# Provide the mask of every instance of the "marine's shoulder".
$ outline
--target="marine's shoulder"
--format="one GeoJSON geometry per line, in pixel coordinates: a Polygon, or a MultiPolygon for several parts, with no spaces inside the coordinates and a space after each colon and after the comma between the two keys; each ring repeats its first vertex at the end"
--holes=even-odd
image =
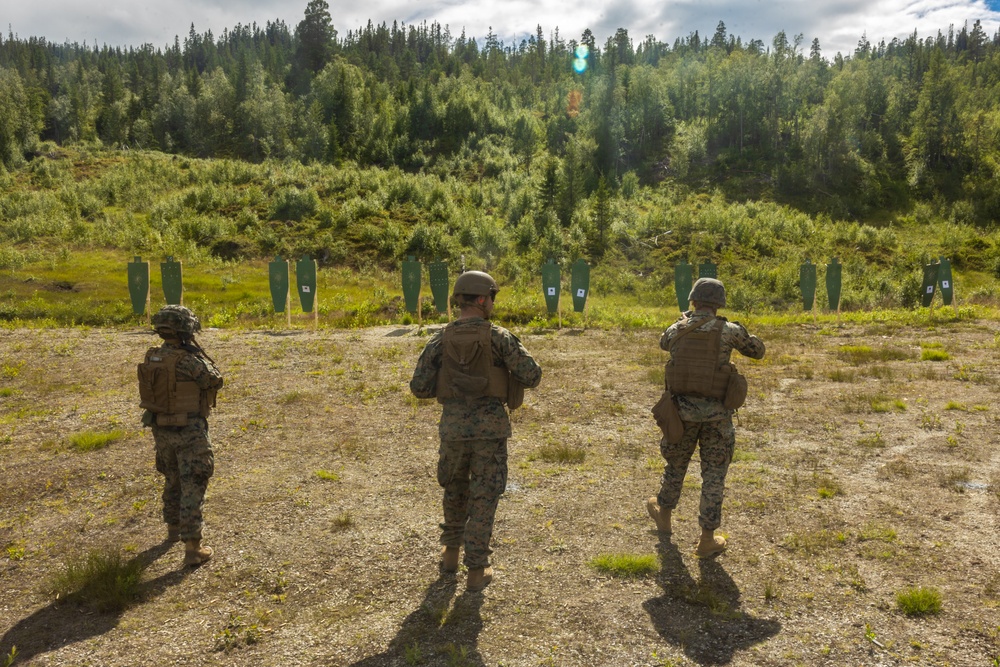
{"type": "Polygon", "coordinates": [[[163,356],[174,355],[186,355],[187,353],[183,350],[164,342],[163,343],[149,347],[146,354],[149,355],[159,355],[163,356]]]}
{"type": "Polygon", "coordinates": [[[494,335],[507,336],[514,336],[514,334],[508,329],[493,322],[490,322],[491,331],[494,335]]]}
{"type": "Polygon", "coordinates": [[[748,331],[744,325],[738,322],[732,321],[725,321],[725,330],[731,333],[745,335],[749,335],[748,331]]]}

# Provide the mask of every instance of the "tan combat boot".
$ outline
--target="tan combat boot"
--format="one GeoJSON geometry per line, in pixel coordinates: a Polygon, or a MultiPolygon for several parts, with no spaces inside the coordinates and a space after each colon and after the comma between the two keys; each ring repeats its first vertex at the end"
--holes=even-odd
{"type": "Polygon", "coordinates": [[[467,591],[472,592],[482,591],[485,587],[489,585],[492,580],[493,574],[493,570],[491,566],[483,568],[469,570],[467,584],[467,591]]]}
{"type": "Polygon", "coordinates": [[[167,532],[166,541],[171,543],[180,541],[180,526],[175,524],[167,524],[167,532]]]}
{"type": "Polygon", "coordinates": [[[710,558],[726,550],[726,540],[720,536],[715,536],[713,530],[707,530],[703,529],[700,541],[696,550],[696,555],[700,558],[710,558]]]}
{"type": "Polygon", "coordinates": [[[184,563],[186,566],[198,566],[211,559],[213,552],[212,547],[201,546],[201,539],[185,540],[186,549],[184,563]]]}
{"type": "Polygon", "coordinates": [[[647,501],[646,506],[648,514],[655,522],[659,532],[669,535],[672,531],[671,524],[671,512],[663,510],[658,504],[656,497],[650,497],[647,501]]]}
{"type": "Polygon", "coordinates": [[[441,555],[441,569],[445,572],[452,573],[457,572],[459,564],[459,547],[447,546],[442,548],[441,555]]]}

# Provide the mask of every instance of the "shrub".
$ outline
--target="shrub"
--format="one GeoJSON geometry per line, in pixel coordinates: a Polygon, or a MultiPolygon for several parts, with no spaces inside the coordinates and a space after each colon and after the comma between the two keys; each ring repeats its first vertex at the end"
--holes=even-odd
{"type": "Polygon", "coordinates": [[[314,215],[319,208],[320,202],[317,193],[311,189],[301,191],[294,187],[280,190],[276,193],[270,214],[270,220],[288,220],[299,221],[306,217],[314,215]]]}

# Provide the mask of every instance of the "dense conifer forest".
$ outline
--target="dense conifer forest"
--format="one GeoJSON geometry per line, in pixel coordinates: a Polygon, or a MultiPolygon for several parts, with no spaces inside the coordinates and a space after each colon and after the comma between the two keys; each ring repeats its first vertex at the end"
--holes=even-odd
{"type": "Polygon", "coordinates": [[[818,39],[809,44],[780,31],[769,43],[729,34],[721,21],[711,37],[694,33],[667,43],[652,36],[636,39],[623,28],[601,45],[588,30],[576,39],[542,29],[516,45],[455,35],[439,24],[366,26],[339,34],[325,0],[311,0],[294,30],[281,21],[201,34],[194,29],[167,49],[49,43],[42,38],[9,36],[0,42],[0,151],[5,167],[16,167],[43,142],[87,141],[203,157],[227,157],[258,161],[270,158],[382,167],[476,178],[515,167],[542,174],[538,199],[567,224],[580,200],[602,186],[616,189],[633,178],[646,185],[670,178],[699,186],[720,186],[735,197],[784,199],[835,216],[859,217],[881,209],[897,209],[917,200],[950,207],[964,220],[988,222],[1000,217],[997,183],[1000,155],[1000,34],[987,35],[978,23],[874,45],[862,35],[853,54],[824,54],[818,39]]]}

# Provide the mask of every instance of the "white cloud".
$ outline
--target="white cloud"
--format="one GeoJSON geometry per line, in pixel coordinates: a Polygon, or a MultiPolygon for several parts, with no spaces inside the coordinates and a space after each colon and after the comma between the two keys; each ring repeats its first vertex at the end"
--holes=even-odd
{"type": "MultiPolygon", "coordinates": [[[[932,37],[954,25],[956,30],[979,19],[990,37],[1000,28],[1000,11],[991,9],[985,0],[701,0],[626,0],[606,4],[574,3],[569,0],[511,0],[507,2],[447,0],[374,0],[345,6],[331,2],[331,13],[340,36],[365,24],[398,21],[411,25],[436,21],[448,27],[455,38],[464,30],[468,37],[484,38],[490,28],[508,44],[520,41],[541,26],[547,38],[557,27],[563,40],[576,39],[589,27],[601,44],[620,27],[625,27],[636,44],[649,34],[669,44],[697,30],[703,38],[711,38],[720,19],[725,22],[728,32],[745,40],[758,39],[769,45],[775,34],[782,29],[790,39],[801,33],[806,50],[814,37],[819,39],[826,58],[838,52],[851,53],[864,33],[874,45],[882,39],[903,38],[915,30],[921,38],[932,37]]],[[[268,21],[283,20],[292,30],[302,18],[306,0],[299,5],[273,0],[177,0],[168,4],[160,0],[43,0],[8,3],[3,17],[19,37],[42,36],[53,42],[82,42],[125,46],[151,43],[156,47],[172,44],[175,34],[183,39],[193,22],[199,34],[210,29],[217,35],[238,23],[263,25],[268,21]]]]}

